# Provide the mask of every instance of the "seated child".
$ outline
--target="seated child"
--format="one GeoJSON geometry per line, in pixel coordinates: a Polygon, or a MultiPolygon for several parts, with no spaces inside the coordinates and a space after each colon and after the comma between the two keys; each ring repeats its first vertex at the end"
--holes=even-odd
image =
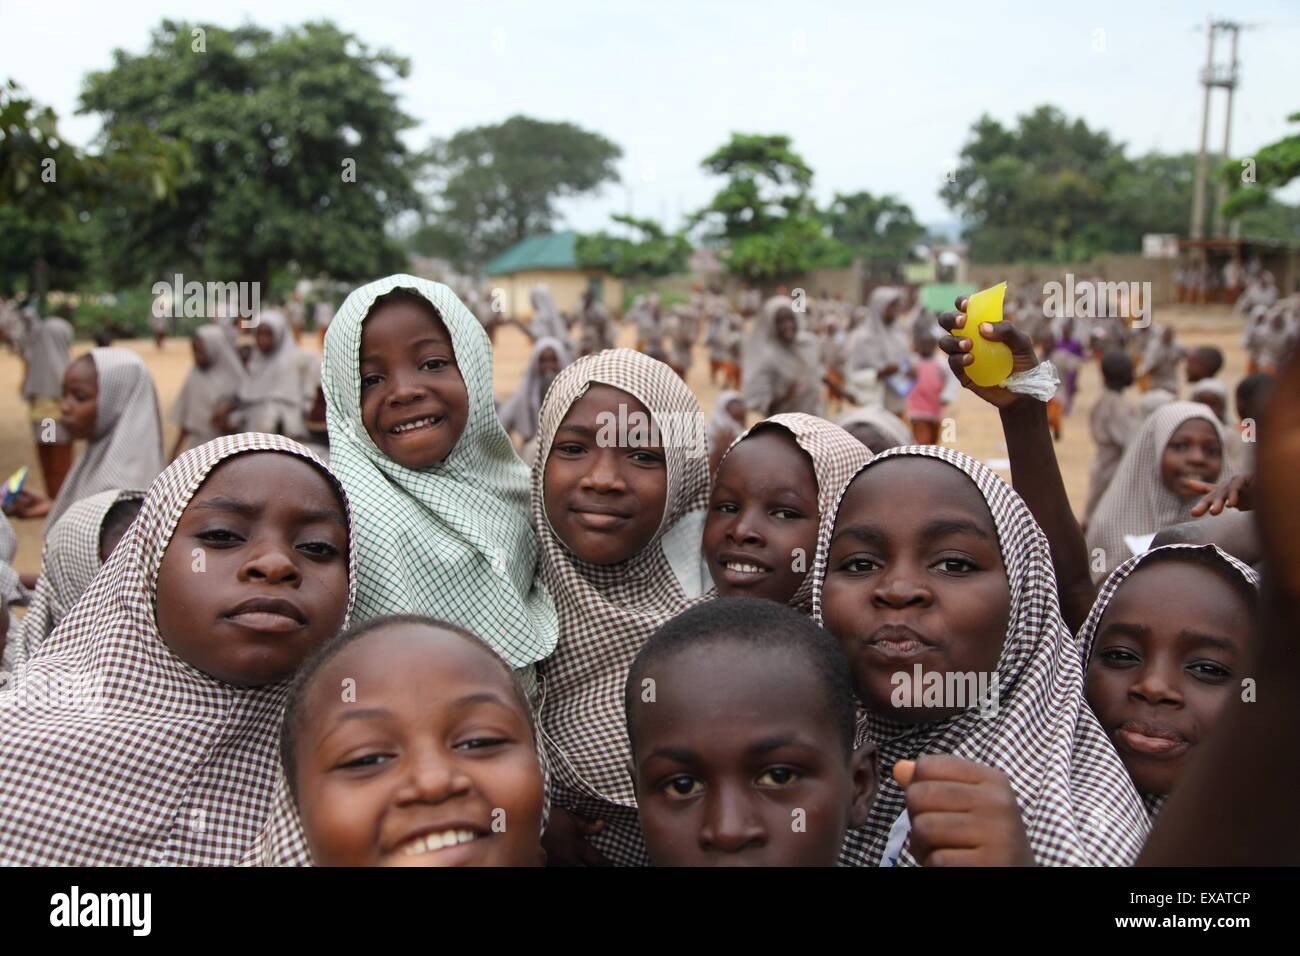
{"type": "Polygon", "coordinates": [[[855,706],[850,668],[834,639],[801,613],[752,598],[719,598],[686,611],[662,625],[639,651],[628,674],[625,697],[633,776],[642,830],[652,864],[660,866],[835,866],[848,828],[864,824],[875,787],[874,748],[869,743],[855,748],[855,706]]]}
{"type": "Polygon", "coordinates": [[[374,618],[333,638],[302,667],[289,690],[281,735],[281,755],[286,779],[300,822],[295,853],[284,853],[280,862],[311,862],[319,866],[540,866],[544,858],[540,847],[545,789],[530,705],[520,679],[489,645],[458,626],[417,615],[374,618]]]}
{"type": "Polygon", "coordinates": [[[837,425],[810,415],[794,413],[773,416],[754,426],[727,451],[716,472],[703,537],[703,554],[719,595],[761,597],[811,612],[811,571],[820,520],[833,510],[833,497],[855,471],[870,458],[870,451],[837,425]]]}
{"type": "Polygon", "coordinates": [[[132,866],[234,864],[252,847],[267,818],[279,778],[276,738],[288,681],[308,654],[345,625],[354,589],[350,516],[345,495],[329,471],[303,447],[278,435],[244,434],[215,440],[182,454],[151,486],[140,513],[80,601],[0,694],[0,865],[132,866]]]}

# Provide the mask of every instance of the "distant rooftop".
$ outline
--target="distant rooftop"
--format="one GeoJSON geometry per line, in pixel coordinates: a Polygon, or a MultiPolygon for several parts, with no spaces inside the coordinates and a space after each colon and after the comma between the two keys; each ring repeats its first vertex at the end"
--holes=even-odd
{"type": "Polygon", "coordinates": [[[531,270],[550,269],[578,269],[575,250],[577,233],[571,229],[546,235],[528,237],[505,251],[489,263],[485,270],[488,275],[499,275],[531,270]]]}

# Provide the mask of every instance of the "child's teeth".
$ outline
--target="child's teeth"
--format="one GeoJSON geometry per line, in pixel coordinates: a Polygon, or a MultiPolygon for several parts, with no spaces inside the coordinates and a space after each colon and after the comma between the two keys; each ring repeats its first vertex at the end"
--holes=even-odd
{"type": "Polygon", "coordinates": [[[730,562],[726,565],[729,570],[737,571],[743,573],[764,573],[764,569],[754,565],[730,562]]]}
{"type": "Polygon", "coordinates": [[[418,855],[425,852],[431,852],[474,840],[478,837],[473,831],[461,829],[428,834],[422,838],[417,838],[411,841],[403,850],[404,855],[411,856],[418,855]]]}

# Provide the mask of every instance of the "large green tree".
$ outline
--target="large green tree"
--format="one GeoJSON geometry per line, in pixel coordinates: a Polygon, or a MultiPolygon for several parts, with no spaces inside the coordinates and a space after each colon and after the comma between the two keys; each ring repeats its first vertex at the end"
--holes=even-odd
{"type": "Polygon", "coordinates": [[[972,260],[985,262],[1017,260],[1069,261],[1087,258],[1113,245],[1111,193],[1129,164],[1122,147],[1105,132],[1092,130],[1080,119],[1071,120],[1053,106],[1040,106],[1008,128],[986,114],[974,124],[970,138],[961,151],[959,165],[940,191],[940,196],[966,221],[965,239],[970,243],[972,260]]]}
{"type": "Polygon", "coordinates": [[[0,294],[11,294],[21,289],[43,296],[48,287],[76,288],[95,279],[102,237],[93,217],[111,197],[130,194],[147,197],[149,202],[170,202],[186,157],[184,147],[138,125],[123,124],[114,138],[104,141],[98,153],[82,151],[67,143],[58,132],[56,115],[51,108],[39,106],[10,79],[0,90],[0,294]]]}
{"type": "Polygon", "coordinates": [[[191,161],[171,204],[158,204],[136,193],[121,193],[99,211],[108,270],[120,283],[155,278],[173,269],[199,271],[201,280],[269,282],[273,274],[329,274],[339,278],[371,277],[401,266],[405,255],[386,229],[395,216],[418,205],[407,150],[399,135],[415,122],[400,109],[390,82],[408,74],[408,61],[387,51],[373,52],[357,39],[328,22],[310,23],[276,34],[250,24],[233,29],[163,20],[143,55],[115,50],[112,67],[85,78],[80,109],[103,117],[102,143],[114,143],[139,125],[187,145],[191,161]]]}
{"type": "Polygon", "coordinates": [[[622,154],[620,147],[600,135],[568,122],[548,122],[516,114],[503,122],[461,130],[448,139],[433,142],[425,155],[429,196],[425,220],[409,241],[415,251],[445,257],[463,269],[478,269],[510,246],[531,235],[551,231],[557,220],[556,200],[590,193],[605,183],[618,180],[615,164],[622,154]]]}
{"type": "Polygon", "coordinates": [[[603,269],[620,278],[652,278],[686,271],[692,247],[688,239],[680,233],[669,233],[655,221],[638,219],[629,215],[613,215],[613,221],[629,227],[637,234],[635,238],[615,235],[602,231],[589,236],[580,236],[576,246],[577,259],[582,267],[603,269]]]}
{"type": "Polygon", "coordinates": [[[872,272],[891,269],[911,258],[911,250],[926,237],[926,229],[917,220],[909,205],[892,195],[874,196],[865,190],[849,194],[837,194],[823,214],[834,239],[843,246],[842,265],[861,255],[872,272]]]}
{"type": "Polygon", "coordinates": [[[752,282],[766,282],[794,276],[825,263],[835,248],[809,194],[814,171],[794,149],[789,136],[733,133],[730,140],[701,162],[706,171],[725,178],[724,185],[708,205],[693,215],[693,224],[702,227],[705,241],[721,245],[728,270],[752,282]]]}

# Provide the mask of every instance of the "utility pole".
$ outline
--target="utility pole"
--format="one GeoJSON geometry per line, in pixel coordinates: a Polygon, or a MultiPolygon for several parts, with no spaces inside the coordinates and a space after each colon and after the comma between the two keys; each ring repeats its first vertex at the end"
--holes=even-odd
{"type": "MultiPolygon", "coordinates": [[[[1241,25],[1236,22],[1209,18],[1207,22],[1207,60],[1200,79],[1204,92],[1200,147],[1197,162],[1190,235],[1192,239],[1204,238],[1204,214],[1208,169],[1208,141],[1210,121],[1211,93],[1216,86],[1227,90],[1228,95],[1223,137],[1222,160],[1227,161],[1229,154],[1233,99],[1238,79],[1237,43],[1241,25]],[[1216,38],[1220,31],[1230,35],[1230,63],[1220,66],[1215,64],[1214,55],[1216,38]]],[[[1214,213],[1213,230],[1216,235],[1222,235],[1223,229],[1220,208],[1227,195],[1226,183],[1218,182],[1215,191],[1216,201],[1214,213]]]]}

